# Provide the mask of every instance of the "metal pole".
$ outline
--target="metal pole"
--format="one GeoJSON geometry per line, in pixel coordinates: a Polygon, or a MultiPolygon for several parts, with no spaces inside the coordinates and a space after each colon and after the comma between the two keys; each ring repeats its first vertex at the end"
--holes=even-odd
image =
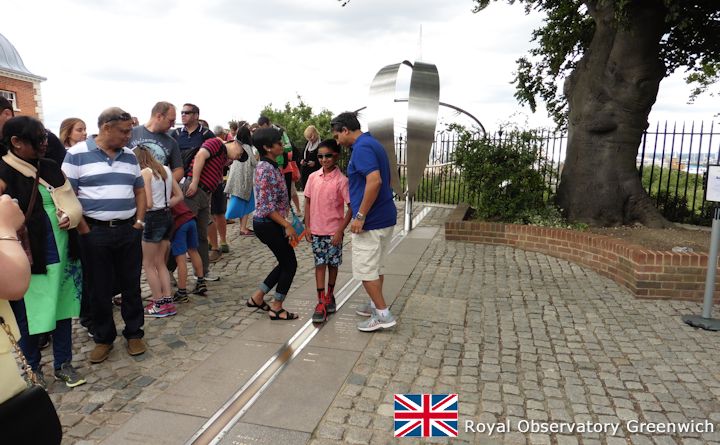
{"type": "Polygon", "coordinates": [[[708,258],[708,267],[706,277],[705,291],[704,298],[703,310],[702,314],[703,318],[711,318],[712,307],[713,303],[713,297],[715,286],[715,279],[717,264],[718,252],[720,245],[720,208],[716,208],[714,212],[714,217],[712,223],[711,241],[710,250],[708,258]]]}
{"type": "Polygon", "coordinates": [[[405,199],[405,210],[404,225],[404,229],[406,233],[410,232],[412,229],[412,200],[410,197],[409,191],[406,188],[405,199]]]}

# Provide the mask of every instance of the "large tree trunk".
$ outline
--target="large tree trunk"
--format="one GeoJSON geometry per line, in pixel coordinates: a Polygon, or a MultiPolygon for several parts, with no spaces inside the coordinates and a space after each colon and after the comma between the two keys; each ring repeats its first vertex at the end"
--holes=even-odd
{"type": "Polygon", "coordinates": [[[648,126],[647,118],[656,99],[660,82],[665,74],[665,68],[659,57],[659,43],[663,32],[665,15],[661,0],[633,0],[627,8],[627,23],[618,23],[613,1],[587,1],[588,10],[595,21],[596,28],[589,48],[565,83],[564,90],[569,106],[568,147],[556,201],[569,220],[597,226],[614,226],[638,222],[651,227],[665,227],[670,225],[661,215],[643,189],[636,166],[636,158],[643,132],[648,126]]]}

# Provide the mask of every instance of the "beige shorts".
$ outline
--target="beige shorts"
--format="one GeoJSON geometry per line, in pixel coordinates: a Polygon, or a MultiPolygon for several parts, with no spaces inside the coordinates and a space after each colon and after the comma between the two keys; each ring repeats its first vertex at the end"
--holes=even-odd
{"type": "Polygon", "coordinates": [[[365,231],[359,234],[352,234],[352,260],[353,278],[363,281],[373,281],[378,279],[383,274],[382,270],[384,266],[385,259],[388,253],[394,227],[388,227],[386,228],[365,231]]]}

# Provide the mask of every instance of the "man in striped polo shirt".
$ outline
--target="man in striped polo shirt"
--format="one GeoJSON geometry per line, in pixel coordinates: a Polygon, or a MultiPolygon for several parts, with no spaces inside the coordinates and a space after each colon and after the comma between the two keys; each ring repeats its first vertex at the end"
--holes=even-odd
{"type": "Polygon", "coordinates": [[[102,112],[98,119],[99,134],[73,146],[67,153],[62,168],[76,192],[82,205],[85,224],[81,224],[81,248],[89,280],[94,339],[97,344],[90,354],[90,363],[99,363],[107,359],[117,336],[111,299],[114,294],[113,283],[118,286],[122,295],[121,313],[126,326],[122,333],[127,340],[127,350],[130,355],[144,354],[146,347],[143,338],[144,313],[140,290],[140,281],[142,261],[141,241],[146,207],[144,184],[136,157],[126,146],[132,133],[132,116],[119,108],[113,107],[102,112]]]}
{"type": "Polygon", "coordinates": [[[182,189],[185,195],[185,201],[189,208],[197,215],[198,249],[203,263],[204,275],[207,276],[209,271],[209,250],[207,234],[210,216],[210,197],[222,180],[224,167],[229,159],[243,162],[248,159],[248,155],[237,141],[228,142],[224,145],[217,137],[205,141],[191,162],[188,176],[182,185],[182,189]]]}

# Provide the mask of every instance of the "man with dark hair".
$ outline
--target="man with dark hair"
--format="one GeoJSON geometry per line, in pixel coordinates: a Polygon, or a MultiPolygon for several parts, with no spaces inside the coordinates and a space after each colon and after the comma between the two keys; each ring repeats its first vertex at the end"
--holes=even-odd
{"type": "Polygon", "coordinates": [[[397,221],[397,210],[395,206],[391,187],[390,164],[384,148],[370,133],[363,133],[356,114],[351,112],[345,112],[340,114],[331,121],[331,129],[334,137],[341,146],[352,147],[352,153],[347,169],[351,206],[353,217],[351,222],[352,242],[352,266],[354,278],[361,281],[371,300],[357,309],[355,313],[371,318],[357,325],[359,330],[368,332],[393,327],[396,321],[386,304],[383,294],[383,268],[394,226],[397,221]]]}
{"type": "Polygon", "coordinates": [[[0,137],[2,137],[2,129],[6,121],[13,117],[14,117],[14,112],[12,104],[7,98],[0,96],[0,137]]]}
{"type": "Polygon", "coordinates": [[[93,332],[96,345],[89,355],[90,363],[100,363],[107,359],[117,336],[111,298],[115,293],[114,285],[118,286],[122,294],[121,315],[126,324],[122,334],[127,340],[127,351],[131,356],[142,354],[147,350],[143,339],[144,311],[140,290],[142,259],[141,239],[143,231],[146,202],[144,183],[136,157],[126,145],[132,132],[132,117],[120,108],[114,107],[102,112],[98,119],[99,134],[75,145],[68,150],[62,169],[76,192],[83,207],[83,216],[90,230],[81,236],[82,254],[89,278],[93,332]]]}
{"type": "Polygon", "coordinates": [[[177,142],[181,153],[183,163],[185,177],[189,172],[190,164],[201,145],[207,140],[215,137],[214,133],[208,128],[199,124],[199,115],[200,111],[198,106],[190,103],[186,103],[182,106],[181,113],[181,121],[184,128],[172,130],[171,135],[177,142]]]}
{"type": "Polygon", "coordinates": [[[141,144],[150,149],[153,156],[158,162],[170,168],[174,179],[179,182],[183,178],[184,174],[182,159],[177,141],[166,133],[174,126],[176,118],[176,110],[174,105],[168,102],[161,101],[156,103],[151,112],[151,116],[148,122],[144,125],[134,127],[128,147],[132,149],[141,144]]]}

